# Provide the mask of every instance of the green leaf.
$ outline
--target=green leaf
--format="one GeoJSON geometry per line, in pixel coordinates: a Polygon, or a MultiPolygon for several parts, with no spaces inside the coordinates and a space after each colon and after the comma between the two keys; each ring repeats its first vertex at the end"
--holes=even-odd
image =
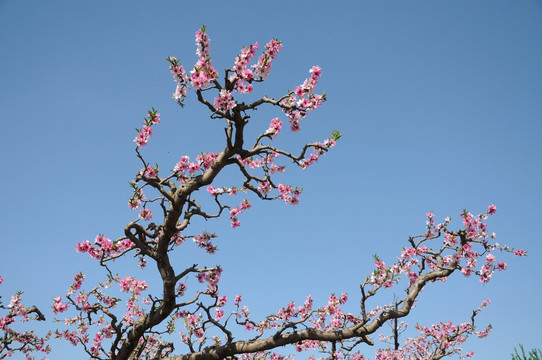
{"type": "Polygon", "coordinates": [[[331,139],[335,140],[336,141],[342,137],[342,134],[337,130],[333,130],[331,134],[331,139]]]}

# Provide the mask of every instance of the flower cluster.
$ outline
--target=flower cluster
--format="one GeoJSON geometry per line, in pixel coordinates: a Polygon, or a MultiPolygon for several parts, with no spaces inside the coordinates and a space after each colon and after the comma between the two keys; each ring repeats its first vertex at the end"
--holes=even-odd
{"type": "Polygon", "coordinates": [[[189,89],[189,85],[190,77],[186,74],[185,70],[181,64],[180,66],[178,59],[170,56],[166,59],[170,62],[170,70],[173,76],[174,80],[176,84],[176,89],[172,97],[181,105],[184,106],[183,101],[187,94],[187,90],[189,89]]]}
{"type": "Polygon", "coordinates": [[[300,130],[300,121],[304,119],[307,115],[307,111],[311,111],[316,109],[322,105],[326,101],[326,97],[325,93],[319,95],[314,93],[315,88],[321,75],[321,69],[317,66],[313,66],[310,71],[311,77],[305,80],[301,85],[297,86],[294,92],[287,98],[283,100],[284,108],[290,124],[291,131],[296,132],[300,130]]]}
{"type": "Polygon", "coordinates": [[[64,312],[68,310],[69,306],[70,305],[62,303],[62,297],[55,297],[53,300],[52,309],[54,314],[56,314],[64,312]]]}
{"type": "Polygon", "coordinates": [[[229,215],[230,215],[231,223],[231,227],[234,228],[240,226],[240,222],[238,219],[238,215],[251,207],[250,201],[248,199],[244,199],[238,207],[231,209],[229,215]]]}
{"type": "MultiPolygon", "coordinates": [[[[32,352],[37,352],[50,353],[50,345],[46,345],[53,332],[48,332],[45,336],[41,337],[37,335],[32,331],[28,331],[24,332],[13,329],[18,317],[21,322],[27,322],[33,320],[46,320],[36,307],[27,307],[22,304],[22,293],[19,292],[12,296],[9,304],[5,307],[3,307],[0,296],[0,310],[7,310],[7,314],[0,314],[0,359],[7,357],[11,357],[14,353],[19,351],[23,353],[26,359],[32,359],[32,352]]],[[[4,279],[0,275],[0,285],[4,279]]]]}
{"type": "Polygon", "coordinates": [[[233,83],[235,81],[235,88],[237,92],[246,93],[252,92],[253,88],[251,82],[254,78],[254,74],[248,66],[256,51],[259,47],[257,43],[251,45],[247,48],[245,47],[241,50],[241,54],[236,57],[233,69],[235,73],[230,76],[229,81],[233,83]],[[248,85],[244,84],[248,81],[248,85]]]}
{"type": "Polygon", "coordinates": [[[189,156],[182,156],[179,161],[174,167],[173,171],[176,175],[178,180],[181,182],[185,182],[189,175],[192,175],[196,172],[202,170],[206,170],[210,168],[212,164],[218,157],[219,153],[202,153],[197,157],[195,162],[191,162],[189,156]],[[188,171],[188,175],[186,173],[188,171]]]}
{"type": "Polygon", "coordinates": [[[221,89],[218,97],[214,99],[214,105],[217,110],[224,112],[226,112],[232,109],[237,105],[230,91],[229,91],[225,89],[221,89]]]}
{"type": "Polygon", "coordinates": [[[127,292],[131,291],[136,297],[140,296],[141,292],[147,289],[149,287],[148,286],[144,280],[136,280],[135,277],[131,276],[127,276],[119,282],[119,285],[122,292],[127,292]]]}
{"type": "Polygon", "coordinates": [[[210,57],[210,39],[206,32],[205,25],[202,28],[196,32],[196,42],[197,48],[196,53],[199,57],[199,58],[191,72],[190,80],[194,89],[200,89],[206,86],[218,77],[218,73],[212,65],[210,57]]]}
{"type": "Polygon", "coordinates": [[[220,277],[222,273],[222,267],[216,267],[216,268],[205,271],[198,274],[197,279],[198,277],[198,282],[202,283],[207,282],[207,287],[206,289],[207,293],[213,297],[218,297],[218,284],[220,280],[220,277]]]}
{"type": "Polygon", "coordinates": [[[153,215],[150,209],[144,208],[139,213],[139,218],[143,220],[147,221],[151,220],[153,215]]]}
{"type": "Polygon", "coordinates": [[[142,129],[136,129],[138,134],[134,140],[133,140],[136,144],[138,148],[144,146],[148,143],[150,139],[153,134],[152,125],[158,124],[160,120],[160,114],[154,109],[148,111],[148,115],[145,117],[144,122],[142,129]]]}
{"type": "Polygon", "coordinates": [[[299,197],[302,193],[302,189],[298,189],[298,188],[293,189],[292,186],[289,186],[284,184],[280,184],[277,186],[277,190],[281,193],[280,194],[277,198],[284,200],[286,204],[296,205],[299,204],[299,197]]]}
{"type": "Polygon", "coordinates": [[[207,253],[211,254],[215,253],[217,249],[216,245],[212,244],[211,239],[215,238],[217,237],[215,233],[212,233],[204,232],[200,235],[198,235],[193,237],[193,241],[199,246],[197,247],[203,248],[205,249],[207,253]]]}
{"type": "Polygon", "coordinates": [[[489,214],[494,214],[496,211],[496,205],[491,205],[486,213],[475,216],[465,210],[461,215],[463,219],[463,224],[467,232],[468,238],[472,240],[476,240],[484,237],[487,233],[487,224],[483,221],[487,219],[489,214]]]}
{"type": "Polygon", "coordinates": [[[143,189],[138,189],[135,182],[131,182],[130,185],[134,190],[134,192],[132,196],[128,201],[128,205],[130,209],[138,209],[141,205],[141,201],[145,201],[145,196],[142,190],[143,189]]]}
{"type": "Polygon", "coordinates": [[[94,245],[89,242],[88,240],[80,243],[76,243],[76,252],[87,253],[92,257],[99,260],[102,256],[106,256],[117,257],[126,250],[130,249],[135,245],[129,240],[113,241],[100,235],[98,235],[95,239],[94,245]]]}
{"type": "Polygon", "coordinates": [[[274,137],[278,136],[278,132],[279,133],[281,129],[283,124],[281,120],[279,118],[275,118],[273,119],[272,119],[269,127],[266,131],[265,134],[267,135],[271,135],[274,137]]]}
{"type": "Polygon", "coordinates": [[[207,188],[207,190],[211,196],[217,196],[223,194],[228,194],[231,196],[235,195],[240,191],[246,191],[243,189],[239,189],[235,187],[230,188],[226,187],[220,188],[216,188],[210,185],[207,188]]]}
{"type": "MultiPolygon", "coordinates": [[[[407,338],[403,347],[397,350],[389,348],[377,350],[375,360],[404,360],[413,358],[422,359],[427,359],[431,358],[432,354],[443,354],[447,353],[451,354],[455,353],[461,356],[462,349],[458,346],[464,343],[468,335],[473,333],[474,327],[468,323],[463,323],[456,325],[451,322],[441,322],[437,325],[431,325],[430,327],[417,325],[416,328],[421,334],[417,337],[407,338]]],[[[474,353],[470,352],[464,355],[468,358],[472,357],[474,353]]]]}
{"type": "Polygon", "coordinates": [[[279,155],[278,153],[273,151],[263,156],[259,159],[254,157],[249,157],[243,158],[240,156],[237,157],[237,159],[243,166],[247,166],[252,169],[259,168],[263,168],[269,171],[270,174],[284,172],[286,166],[280,166],[273,163],[278,159],[279,155]]]}
{"type": "MultiPolygon", "coordinates": [[[[427,246],[421,245],[403,249],[401,256],[394,265],[386,267],[384,263],[375,257],[375,264],[377,268],[371,276],[371,284],[375,287],[391,287],[400,279],[399,274],[407,274],[411,286],[426,266],[431,270],[435,270],[439,268],[458,268],[467,277],[474,273],[478,275],[481,283],[488,283],[496,270],[501,271],[507,269],[507,264],[503,262],[496,262],[496,256],[490,252],[496,250],[512,252],[507,246],[489,245],[488,241],[494,238],[494,234],[488,236],[486,220],[488,216],[494,214],[496,210],[495,205],[491,205],[485,213],[475,216],[465,211],[462,213],[464,229],[458,232],[452,232],[446,228],[451,219],[446,219],[444,223],[435,224],[433,212],[427,213],[427,232],[424,236],[425,241],[433,239],[440,235],[441,230],[445,232],[442,247],[439,253],[442,254],[442,258],[429,255],[434,254],[427,246]],[[478,269],[478,259],[485,254],[484,262],[478,269]],[[480,243],[483,252],[475,251],[474,246],[480,243]],[[451,252],[447,254],[443,252],[447,250],[451,252]],[[461,243],[457,240],[461,236],[461,243]],[[418,260],[416,256],[420,257],[422,261],[418,260]]],[[[523,252],[520,248],[514,252],[523,252]]]]}
{"type": "Polygon", "coordinates": [[[153,178],[158,176],[158,172],[159,170],[158,165],[155,167],[154,168],[149,165],[147,165],[147,167],[141,170],[140,171],[140,175],[144,175],[150,178],[153,178]]]}
{"type": "Polygon", "coordinates": [[[255,74],[265,80],[269,75],[271,68],[272,62],[280,51],[282,47],[282,42],[276,39],[272,39],[265,45],[266,49],[263,54],[259,58],[257,64],[253,66],[255,74]]]}
{"type": "Polygon", "coordinates": [[[312,153],[306,158],[297,161],[297,164],[303,169],[305,169],[319,160],[319,156],[325,155],[326,151],[335,146],[336,142],[342,135],[339,131],[334,130],[331,137],[327,139],[323,142],[319,142],[317,145],[312,147],[312,153]]]}

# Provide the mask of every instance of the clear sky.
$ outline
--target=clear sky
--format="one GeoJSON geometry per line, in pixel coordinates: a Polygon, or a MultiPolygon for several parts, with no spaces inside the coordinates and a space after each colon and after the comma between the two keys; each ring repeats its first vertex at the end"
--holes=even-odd
{"type": "MultiPolygon", "coordinates": [[[[478,359],[507,359],[515,346],[542,347],[540,336],[542,283],[540,279],[542,175],[542,1],[286,1],[262,2],[236,1],[59,1],[0,0],[0,111],[4,136],[0,144],[3,167],[1,221],[0,274],[6,279],[0,290],[5,302],[14,291],[23,289],[25,302],[39,305],[51,320],[51,298],[64,294],[76,272],[85,271],[93,282],[103,279],[104,273],[88,256],[75,253],[74,244],[102,233],[112,239],[121,235],[125,224],[135,215],[126,206],[130,193],[128,183],[140,168],[132,141],[148,108],[157,108],[163,117],[149,146],[143,149],[146,160],[171,169],[181,156],[220,150],[223,146],[223,125],[209,119],[207,111],[192,101],[182,110],[171,99],[174,86],[165,57],[177,56],[188,69],[195,63],[194,32],[203,24],[207,24],[213,62],[218,70],[231,66],[241,47],[258,41],[261,46],[274,36],[285,44],[267,81],[256,87],[256,94],[278,97],[302,82],[313,64],[324,70],[318,89],[326,91],[329,101],[302,123],[302,132],[292,135],[284,128],[283,146],[292,149],[303,141],[324,140],[334,128],[345,134],[334,149],[316,165],[305,171],[291,169],[287,181],[305,188],[298,207],[257,202],[241,218],[241,228],[230,230],[227,218],[195,226],[218,233],[220,252],[213,258],[195,256],[189,243],[178,261],[224,265],[221,292],[230,296],[241,293],[256,317],[276,310],[291,300],[301,303],[309,293],[322,306],[331,292],[346,292],[357,298],[360,284],[373,268],[372,253],[391,263],[409,237],[424,232],[426,211],[433,210],[438,221],[450,215],[459,227],[459,213],[465,208],[478,214],[495,202],[499,212],[488,223],[500,243],[528,250],[528,258],[503,257],[509,264],[508,271],[496,274],[488,286],[456,274],[449,282],[426,289],[408,322],[428,324],[442,320],[464,321],[487,296],[494,301],[478,318],[478,325],[493,324],[494,330],[488,339],[469,341],[464,348],[475,350],[478,359]]],[[[50,359],[69,359],[86,357],[69,345],[60,344],[50,359]]],[[[263,131],[277,113],[263,111],[252,118],[253,131],[263,131]]],[[[120,262],[116,270],[125,274],[135,262],[120,262]]],[[[225,177],[225,186],[237,185],[225,177]]],[[[371,357],[374,348],[362,348],[371,357]]],[[[391,302],[392,293],[380,303],[391,302]]]]}

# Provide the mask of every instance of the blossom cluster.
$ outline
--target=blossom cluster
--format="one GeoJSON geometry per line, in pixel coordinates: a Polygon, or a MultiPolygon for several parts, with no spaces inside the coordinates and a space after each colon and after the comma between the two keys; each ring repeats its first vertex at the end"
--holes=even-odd
{"type": "Polygon", "coordinates": [[[250,201],[248,199],[244,199],[238,207],[231,209],[229,214],[230,216],[231,223],[231,227],[234,228],[240,226],[240,222],[238,219],[238,215],[251,207],[250,201]]]}
{"type": "Polygon", "coordinates": [[[196,32],[196,43],[197,47],[196,54],[200,57],[191,71],[190,80],[194,89],[200,89],[211,83],[214,79],[218,77],[218,73],[212,64],[210,56],[210,38],[205,32],[206,28],[204,27],[196,32]]]}
{"type": "Polygon", "coordinates": [[[237,105],[230,91],[229,91],[225,89],[221,89],[218,97],[214,99],[214,105],[216,109],[222,112],[226,112],[232,109],[237,105]]]}
{"type": "Polygon", "coordinates": [[[210,240],[217,237],[215,233],[213,233],[203,232],[202,234],[195,236],[191,239],[196,243],[198,247],[205,249],[207,253],[212,254],[216,253],[217,247],[210,240]]]}
{"type": "MultiPolygon", "coordinates": [[[[126,277],[120,281],[118,277],[112,277],[106,282],[88,292],[83,291],[81,287],[85,277],[82,273],[75,275],[73,283],[67,293],[67,302],[63,303],[61,297],[54,298],[53,309],[55,314],[67,311],[70,303],[79,314],[73,317],[67,317],[63,321],[66,326],[77,324],[77,331],[71,331],[67,329],[63,331],[55,331],[56,338],[68,340],[74,346],[80,343],[87,345],[90,339],[92,325],[97,327],[94,335],[92,345],[87,347],[87,352],[95,358],[111,358],[112,354],[103,348],[102,343],[105,339],[110,339],[116,336],[122,325],[129,326],[133,324],[134,320],[145,313],[142,307],[136,303],[142,292],[149,287],[143,280],[137,280],[133,277],[126,277]],[[126,309],[120,323],[106,321],[103,316],[94,317],[93,315],[99,310],[111,315],[110,310],[118,305],[120,299],[105,295],[101,288],[110,286],[112,282],[119,283],[121,292],[130,292],[131,296],[126,302],[126,309]]],[[[155,351],[157,346],[150,346],[145,351],[155,351]]],[[[150,300],[144,298],[143,302],[148,305],[150,300]]]]}
{"type": "Polygon", "coordinates": [[[246,189],[239,189],[235,187],[229,188],[228,187],[216,188],[210,185],[207,188],[207,190],[211,196],[217,196],[223,194],[228,194],[231,196],[235,195],[240,191],[246,191],[246,189]]]}
{"type": "Polygon", "coordinates": [[[173,171],[176,175],[178,180],[181,182],[185,182],[189,175],[192,175],[196,172],[202,170],[207,170],[211,167],[212,163],[216,160],[219,154],[218,153],[202,153],[197,157],[195,162],[191,162],[189,156],[182,156],[179,161],[174,167],[173,171]],[[186,173],[188,171],[188,175],[186,173]]]}
{"type": "Polygon", "coordinates": [[[190,78],[181,64],[179,64],[179,60],[171,56],[166,59],[170,62],[170,70],[173,76],[174,80],[176,84],[176,88],[174,93],[172,97],[181,105],[184,106],[183,101],[187,94],[187,90],[189,89],[189,84],[190,78]]]}
{"type": "MultiPolygon", "coordinates": [[[[427,326],[416,325],[415,329],[421,332],[419,336],[407,338],[403,347],[397,350],[389,348],[377,350],[376,357],[377,360],[395,360],[418,359],[422,360],[429,359],[433,359],[435,354],[440,357],[447,355],[456,354],[462,359],[474,357],[474,352],[467,352],[463,354],[463,350],[460,346],[465,342],[469,335],[475,333],[475,329],[473,322],[469,323],[464,322],[456,325],[451,322],[439,322],[441,323],[427,326]]],[[[485,330],[476,332],[477,337],[485,337],[492,330],[490,325],[485,330]]],[[[489,304],[489,300],[484,300],[479,308],[474,313],[475,315],[489,304]]],[[[386,338],[391,341],[392,336],[386,338]]]]}
{"type": "Polygon", "coordinates": [[[197,47],[196,53],[199,57],[189,76],[177,58],[170,56],[166,59],[170,64],[169,68],[177,85],[172,97],[176,100],[179,105],[184,106],[183,102],[187,95],[187,92],[192,85],[197,91],[208,85],[218,77],[218,71],[213,67],[210,55],[210,39],[206,32],[206,27],[204,26],[197,31],[195,39],[197,47]]]}
{"type": "MultiPolygon", "coordinates": [[[[126,302],[126,307],[127,309],[124,315],[122,320],[124,324],[128,325],[132,325],[136,319],[145,314],[144,310],[137,302],[140,296],[142,291],[145,291],[148,287],[147,283],[143,280],[137,280],[132,276],[127,276],[118,283],[122,292],[129,292],[133,295],[126,302]]],[[[149,304],[149,299],[142,300],[147,304],[149,304]]]]}
{"type": "Polygon", "coordinates": [[[266,131],[265,134],[267,135],[271,135],[274,137],[278,136],[283,124],[281,120],[279,118],[276,118],[272,119],[269,127],[266,131]]]}
{"type": "Polygon", "coordinates": [[[286,166],[280,166],[273,163],[278,159],[279,155],[278,153],[273,151],[261,157],[261,159],[253,157],[249,157],[243,158],[241,156],[237,156],[237,159],[242,165],[247,166],[252,169],[259,168],[263,168],[269,171],[270,174],[279,173],[284,172],[286,166]]]}
{"type": "Polygon", "coordinates": [[[148,115],[145,117],[144,122],[142,129],[136,129],[137,133],[138,133],[136,137],[133,141],[135,142],[138,148],[145,146],[149,141],[153,133],[152,126],[158,124],[160,120],[160,114],[154,109],[148,111],[148,115]]]}
{"type": "Polygon", "coordinates": [[[279,53],[282,47],[282,42],[276,39],[272,39],[267,43],[265,47],[266,49],[262,55],[258,59],[257,64],[253,66],[255,75],[259,76],[263,79],[266,79],[269,75],[271,69],[272,61],[276,59],[277,54],[279,53]]]}
{"type": "Polygon", "coordinates": [[[126,239],[125,240],[113,241],[98,234],[95,239],[94,244],[92,244],[87,240],[83,242],[76,244],[76,251],[83,253],[88,253],[91,257],[99,260],[104,256],[108,256],[115,257],[120,255],[126,250],[131,249],[134,245],[130,240],[126,239]]]}
{"type": "Polygon", "coordinates": [[[159,170],[158,166],[154,167],[154,168],[149,165],[147,165],[145,169],[140,170],[140,175],[144,175],[150,178],[153,178],[158,176],[158,172],[159,170]]]}
{"type": "MultiPolygon", "coordinates": [[[[7,310],[6,314],[0,314],[0,358],[10,357],[19,351],[23,353],[26,359],[31,360],[33,352],[42,352],[46,354],[50,352],[50,347],[47,343],[52,335],[52,331],[41,337],[35,334],[34,331],[18,331],[13,328],[18,319],[22,322],[27,322],[33,320],[46,320],[37,309],[24,306],[22,300],[22,294],[20,291],[11,297],[10,302],[6,307],[3,306],[0,298],[0,310],[7,310]],[[37,312],[36,316],[32,315],[37,312]]],[[[4,280],[0,275],[0,286],[4,280]]]]}
{"type": "Polygon", "coordinates": [[[462,357],[462,348],[458,347],[465,342],[468,336],[474,332],[474,326],[470,323],[462,323],[458,325],[448,322],[442,322],[429,326],[416,325],[416,329],[420,332],[420,336],[407,338],[403,347],[396,350],[390,348],[377,350],[375,360],[401,360],[414,359],[427,360],[432,359],[434,354],[457,354],[462,358],[470,358],[474,356],[474,352],[468,352],[462,357]]]}
{"type": "Polygon", "coordinates": [[[311,111],[316,109],[322,105],[326,101],[326,97],[325,93],[320,95],[314,93],[314,90],[317,85],[322,73],[319,66],[313,66],[310,71],[311,77],[305,80],[301,85],[297,86],[294,92],[287,98],[283,100],[284,110],[285,111],[289,121],[291,131],[296,132],[300,130],[300,121],[307,117],[307,111],[311,111]]]}
{"type": "Polygon", "coordinates": [[[295,189],[288,185],[282,184],[278,184],[277,189],[280,193],[281,194],[277,197],[280,199],[284,200],[286,204],[297,205],[299,202],[299,197],[302,193],[302,189],[295,188],[295,189]]]}
{"type": "Polygon", "coordinates": [[[135,277],[131,276],[127,276],[119,282],[119,285],[122,292],[132,292],[136,297],[140,296],[141,292],[147,289],[149,287],[148,286],[144,280],[136,280],[135,277]]]}
{"type": "Polygon", "coordinates": [[[464,230],[457,232],[452,232],[447,229],[449,218],[443,223],[434,225],[434,215],[431,211],[427,215],[428,232],[424,237],[428,240],[436,237],[441,231],[445,231],[442,248],[439,252],[443,254],[440,260],[432,256],[427,246],[423,245],[403,249],[401,256],[394,265],[387,267],[378,258],[375,262],[376,269],[371,276],[371,284],[375,287],[391,287],[400,279],[399,275],[404,274],[408,276],[411,285],[416,281],[418,276],[426,266],[431,270],[435,270],[440,267],[453,268],[458,268],[463,275],[467,277],[476,273],[482,283],[488,283],[495,271],[507,270],[506,262],[497,262],[497,257],[490,252],[497,250],[512,252],[517,256],[523,256],[527,254],[520,249],[514,251],[505,246],[501,246],[498,244],[490,245],[489,240],[495,237],[494,233],[488,236],[486,220],[488,216],[494,214],[496,210],[495,205],[491,205],[485,213],[475,216],[465,211],[462,215],[463,219],[464,230]],[[479,243],[482,248],[482,252],[476,251],[473,247],[479,243]],[[483,263],[479,266],[478,259],[485,255],[483,263]],[[458,237],[465,234],[459,244],[458,237]],[[443,253],[445,250],[451,251],[447,254],[443,253]],[[415,256],[421,257],[421,263],[415,256]]]}
{"type": "Polygon", "coordinates": [[[236,91],[242,93],[248,93],[252,92],[253,88],[251,82],[254,78],[254,73],[248,66],[251,60],[255,56],[256,51],[259,47],[257,43],[251,44],[248,48],[244,47],[241,51],[241,54],[236,57],[233,69],[235,73],[230,76],[229,81],[233,83],[234,81],[236,91]],[[248,85],[245,84],[248,82],[248,85]]]}
{"type": "Polygon", "coordinates": [[[148,221],[151,219],[152,219],[152,211],[146,208],[143,208],[139,213],[139,218],[143,220],[148,221]]]}
{"type": "Polygon", "coordinates": [[[134,190],[134,192],[132,196],[128,201],[128,205],[130,209],[138,209],[141,205],[141,201],[145,201],[145,196],[142,190],[143,189],[140,189],[136,188],[136,184],[135,182],[131,182],[130,184],[134,190]]]}
{"type": "Polygon", "coordinates": [[[199,283],[207,283],[207,287],[206,289],[207,293],[213,297],[218,297],[218,285],[222,272],[222,268],[218,266],[218,267],[204,271],[199,273],[197,277],[199,283]]]}

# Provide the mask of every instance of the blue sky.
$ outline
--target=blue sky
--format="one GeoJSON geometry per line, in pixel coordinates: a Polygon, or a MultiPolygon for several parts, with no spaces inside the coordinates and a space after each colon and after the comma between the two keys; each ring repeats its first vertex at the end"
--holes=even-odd
{"type": "MultiPolygon", "coordinates": [[[[253,202],[253,208],[241,216],[242,227],[231,230],[227,219],[195,225],[194,234],[202,229],[218,232],[220,252],[212,259],[201,257],[188,246],[178,261],[219,263],[225,267],[221,290],[230,297],[240,292],[255,315],[265,315],[292,300],[301,303],[309,293],[322,305],[332,291],[357,296],[360,282],[371,272],[373,253],[392,263],[409,236],[424,232],[426,211],[433,210],[438,220],[451,215],[459,227],[459,213],[465,208],[478,214],[494,202],[499,210],[489,223],[499,242],[530,251],[527,259],[505,258],[510,270],[497,274],[488,285],[456,275],[449,282],[426,289],[408,322],[463,321],[487,296],[494,301],[479,317],[479,325],[491,323],[495,329],[488,339],[469,341],[465,349],[473,349],[479,359],[507,358],[515,346],[541,347],[538,325],[542,320],[538,258],[542,255],[539,206],[542,199],[542,125],[542,1],[349,1],[276,2],[259,5],[246,1],[219,2],[143,1],[52,1],[0,0],[0,105],[4,135],[0,145],[4,165],[0,274],[6,279],[0,291],[5,301],[15,290],[23,290],[25,301],[47,309],[54,296],[63,295],[74,273],[85,270],[95,282],[103,279],[103,273],[90,258],[74,252],[74,243],[93,239],[99,232],[116,239],[134,215],[126,206],[130,193],[128,183],[140,168],[132,141],[148,108],[155,107],[163,118],[143,156],[165,169],[172,168],[181,156],[222,149],[223,125],[211,120],[203,108],[190,99],[183,110],[170,98],[174,87],[165,57],[177,56],[188,69],[195,63],[194,31],[206,23],[211,40],[211,53],[216,69],[229,68],[241,48],[257,41],[261,46],[274,36],[285,44],[267,81],[256,87],[255,94],[278,97],[304,81],[312,65],[319,65],[324,72],[318,88],[327,92],[329,102],[302,122],[302,131],[294,135],[285,130],[280,145],[293,150],[301,142],[325,139],[334,128],[345,134],[337,146],[316,165],[305,171],[291,169],[287,181],[305,188],[299,207],[253,202]]],[[[266,129],[271,118],[281,113],[264,110],[252,118],[253,132],[266,129]]],[[[51,359],[68,359],[82,355],[69,345],[59,344],[51,359]]],[[[136,262],[119,262],[118,272],[129,272],[136,262]]],[[[225,176],[223,185],[232,186],[233,178],[225,176]]],[[[369,357],[375,349],[363,349],[369,357]]]]}

